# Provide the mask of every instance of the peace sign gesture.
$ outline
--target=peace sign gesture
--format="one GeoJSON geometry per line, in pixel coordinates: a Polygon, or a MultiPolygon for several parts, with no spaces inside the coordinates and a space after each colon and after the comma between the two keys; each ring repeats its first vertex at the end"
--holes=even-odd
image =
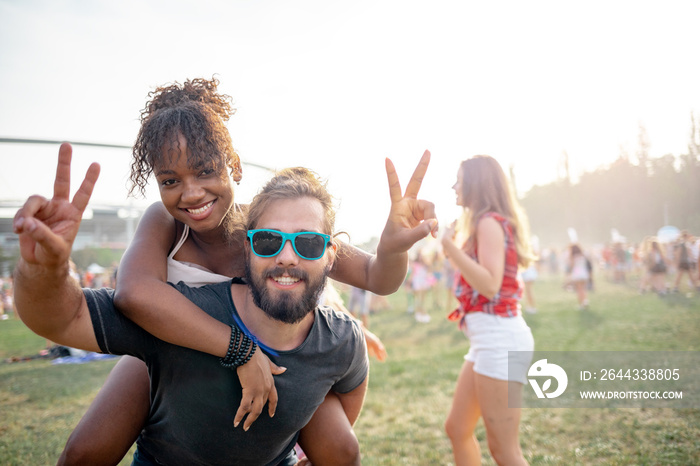
{"type": "Polygon", "coordinates": [[[28,264],[49,268],[58,267],[68,262],[72,246],[78,231],[83,213],[87,205],[99,174],[100,168],[97,163],[91,164],[81,185],[71,202],[69,201],[70,187],[70,173],[72,149],[69,143],[63,143],[60,147],[54,187],[54,195],[50,200],[38,195],[31,196],[15,215],[13,223],[14,232],[19,235],[21,257],[28,264]]]}
{"type": "Polygon", "coordinates": [[[385,248],[385,252],[392,253],[406,252],[418,241],[431,233],[436,238],[438,227],[438,222],[435,215],[435,208],[432,202],[416,199],[430,161],[430,152],[426,150],[420,160],[406,188],[406,193],[402,193],[400,182],[393,163],[387,158],[385,162],[391,202],[391,208],[387,222],[381,237],[380,246],[385,248]]]}

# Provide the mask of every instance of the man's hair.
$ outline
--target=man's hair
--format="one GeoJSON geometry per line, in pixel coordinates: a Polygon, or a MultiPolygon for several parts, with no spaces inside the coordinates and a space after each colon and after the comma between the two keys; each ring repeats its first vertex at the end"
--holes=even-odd
{"type": "Polygon", "coordinates": [[[182,84],[176,83],[160,87],[148,94],[149,101],[141,112],[141,126],[133,150],[133,156],[130,179],[131,183],[130,194],[137,190],[143,196],[148,179],[158,164],[162,163],[163,150],[168,143],[171,157],[180,153],[178,134],[182,134],[187,142],[188,153],[187,158],[189,167],[208,167],[223,175],[227,166],[232,171],[240,162],[238,155],[233,147],[230,135],[225,123],[235,111],[231,105],[231,97],[217,92],[218,80],[214,78],[210,80],[199,78],[186,81],[182,84]]]}
{"type": "Polygon", "coordinates": [[[255,229],[260,218],[268,206],[276,200],[293,199],[308,197],[318,200],[321,204],[324,214],[322,233],[333,235],[336,215],[332,197],[327,190],[327,183],[322,181],[316,173],[306,168],[299,167],[280,170],[262,189],[253,199],[249,206],[247,214],[246,230],[255,229]]]}

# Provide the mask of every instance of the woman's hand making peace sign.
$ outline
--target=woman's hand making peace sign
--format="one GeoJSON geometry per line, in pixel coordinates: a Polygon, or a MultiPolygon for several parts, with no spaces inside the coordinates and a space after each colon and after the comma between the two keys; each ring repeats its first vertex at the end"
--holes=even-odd
{"type": "Polygon", "coordinates": [[[391,160],[387,158],[385,162],[391,202],[391,210],[379,244],[377,253],[395,253],[407,252],[415,243],[430,234],[437,238],[438,224],[435,213],[435,207],[433,203],[425,200],[419,200],[417,196],[430,161],[430,152],[426,150],[420,160],[406,188],[406,193],[402,193],[401,187],[395,167],[391,160]]]}

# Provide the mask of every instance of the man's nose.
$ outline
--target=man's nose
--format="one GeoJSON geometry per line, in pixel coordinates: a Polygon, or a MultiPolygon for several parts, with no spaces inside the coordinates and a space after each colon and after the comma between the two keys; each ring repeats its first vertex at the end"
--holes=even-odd
{"type": "Polygon", "coordinates": [[[291,240],[286,240],[280,252],[276,257],[278,264],[283,265],[296,265],[299,261],[299,257],[294,250],[291,240]]]}

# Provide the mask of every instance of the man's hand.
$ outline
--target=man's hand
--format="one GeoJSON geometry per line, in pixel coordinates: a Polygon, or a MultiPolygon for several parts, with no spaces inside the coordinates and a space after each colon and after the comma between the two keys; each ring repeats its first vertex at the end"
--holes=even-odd
{"type": "Polygon", "coordinates": [[[36,195],[30,197],[15,215],[13,223],[14,232],[19,234],[21,258],[28,264],[45,268],[56,268],[68,264],[72,246],[78,231],[83,213],[87,205],[101,169],[97,163],[91,164],[81,185],[71,202],[69,201],[70,187],[70,171],[72,151],[70,144],[64,142],[60,147],[54,187],[54,194],[51,200],[36,195]]]}
{"type": "Polygon", "coordinates": [[[430,161],[430,153],[426,149],[408,184],[406,190],[403,194],[396,170],[390,159],[386,158],[386,169],[389,186],[391,205],[389,216],[378,246],[378,250],[387,253],[402,253],[408,251],[416,242],[430,234],[436,237],[438,228],[438,224],[435,214],[434,204],[428,201],[416,199],[430,161]]]}
{"type": "Polygon", "coordinates": [[[15,302],[18,315],[29,328],[37,334],[60,344],[90,351],[100,351],[94,332],[84,296],[78,284],[68,273],[71,249],[79,228],[81,220],[99,174],[99,165],[92,163],[72,202],[69,201],[70,181],[71,146],[65,142],[60,149],[52,200],[37,196],[30,197],[16,214],[13,222],[14,230],[19,236],[21,257],[15,269],[15,302]]]}

